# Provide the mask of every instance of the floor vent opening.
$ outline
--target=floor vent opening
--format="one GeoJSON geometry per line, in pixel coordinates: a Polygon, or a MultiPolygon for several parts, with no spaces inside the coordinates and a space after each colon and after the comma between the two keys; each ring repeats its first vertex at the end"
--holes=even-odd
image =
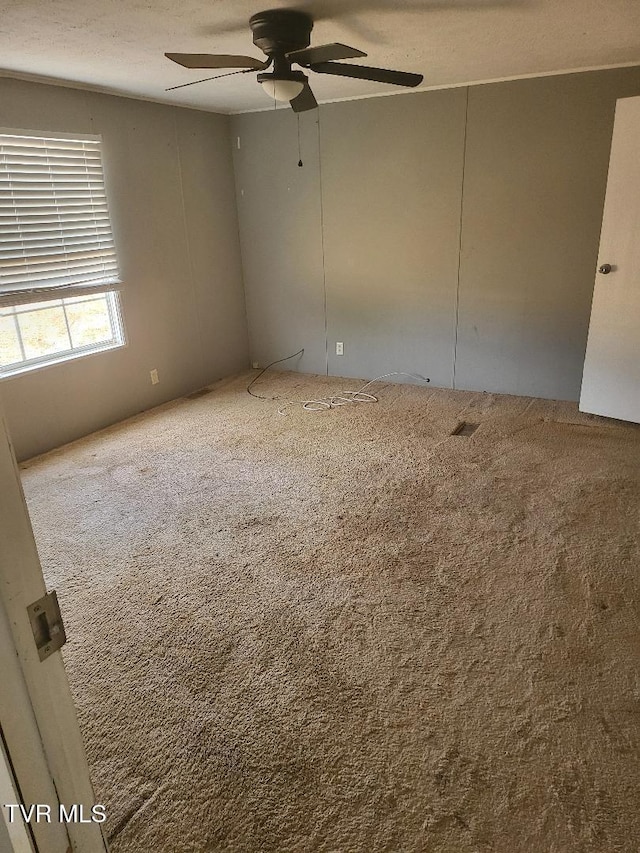
{"type": "Polygon", "coordinates": [[[202,388],[188,395],[187,395],[186,399],[196,399],[200,397],[204,396],[210,393],[214,389],[208,388],[202,388]]]}
{"type": "Polygon", "coordinates": [[[461,436],[466,437],[470,436],[475,432],[479,425],[480,424],[461,421],[451,433],[452,436],[461,436]]]}

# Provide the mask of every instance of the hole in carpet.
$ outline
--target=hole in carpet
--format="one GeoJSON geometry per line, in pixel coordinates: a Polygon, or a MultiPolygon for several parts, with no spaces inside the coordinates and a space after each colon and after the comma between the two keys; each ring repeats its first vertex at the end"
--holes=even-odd
{"type": "Polygon", "coordinates": [[[479,424],[462,421],[456,427],[451,434],[453,436],[460,436],[467,437],[472,435],[478,428],[479,424]]]}

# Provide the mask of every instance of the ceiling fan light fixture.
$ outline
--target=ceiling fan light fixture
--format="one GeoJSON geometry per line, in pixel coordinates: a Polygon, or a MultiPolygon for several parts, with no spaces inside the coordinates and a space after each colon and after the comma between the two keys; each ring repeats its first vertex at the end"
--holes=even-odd
{"type": "Polygon", "coordinates": [[[292,72],[286,76],[278,76],[274,74],[258,74],[258,81],[262,86],[267,95],[276,101],[289,102],[294,99],[303,91],[307,78],[302,72],[292,72]]]}

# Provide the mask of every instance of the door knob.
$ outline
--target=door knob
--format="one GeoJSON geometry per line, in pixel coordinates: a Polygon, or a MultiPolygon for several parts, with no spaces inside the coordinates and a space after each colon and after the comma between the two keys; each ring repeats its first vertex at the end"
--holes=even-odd
{"type": "Polygon", "coordinates": [[[612,271],[612,267],[610,264],[606,263],[599,267],[598,272],[604,275],[608,274],[612,271]]]}

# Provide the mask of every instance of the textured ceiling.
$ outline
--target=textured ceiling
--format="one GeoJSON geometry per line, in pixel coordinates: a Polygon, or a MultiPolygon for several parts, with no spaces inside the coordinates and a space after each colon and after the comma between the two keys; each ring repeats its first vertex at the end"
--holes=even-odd
{"type": "MultiPolygon", "coordinates": [[[[351,0],[310,0],[298,2],[255,2],[244,0],[0,0],[0,74],[61,82],[217,112],[236,112],[269,108],[269,101],[252,74],[242,74],[165,93],[165,88],[209,75],[180,68],[163,57],[164,51],[234,53],[264,57],[254,46],[248,24],[250,15],[265,8],[291,7],[308,11],[315,21],[311,44],[339,41],[366,51],[369,57],[356,62],[421,73],[425,76],[423,89],[569,70],[640,64],[640,0],[351,0]]],[[[400,91],[397,87],[310,73],[311,85],[319,101],[350,98],[400,91]]]]}

